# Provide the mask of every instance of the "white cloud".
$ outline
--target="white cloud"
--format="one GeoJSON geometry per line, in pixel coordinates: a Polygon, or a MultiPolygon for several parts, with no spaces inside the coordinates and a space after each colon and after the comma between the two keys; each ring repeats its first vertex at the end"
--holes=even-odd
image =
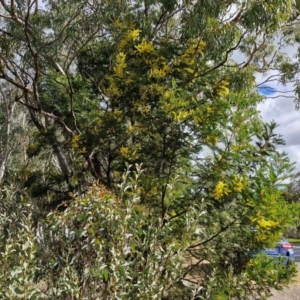
{"type": "MultiPolygon", "coordinates": [[[[276,130],[276,133],[281,134],[286,142],[286,146],[279,146],[278,149],[287,153],[290,157],[291,161],[296,162],[296,169],[300,171],[300,112],[296,110],[292,92],[285,95],[292,97],[290,98],[285,97],[278,93],[274,94],[279,98],[268,98],[262,103],[258,105],[258,108],[261,113],[263,120],[267,122],[274,120],[279,126],[276,130]]],[[[278,90],[282,91],[290,89],[291,91],[292,87],[291,86],[287,87],[278,86],[277,83],[270,84],[274,86],[276,85],[278,90]]]]}

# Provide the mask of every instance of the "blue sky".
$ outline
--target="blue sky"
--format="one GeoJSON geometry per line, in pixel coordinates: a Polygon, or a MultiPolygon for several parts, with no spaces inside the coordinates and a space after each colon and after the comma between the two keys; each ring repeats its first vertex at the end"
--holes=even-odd
{"type": "MultiPolygon", "coordinates": [[[[295,109],[295,101],[293,89],[293,86],[279,86],[278,83],[273,82],[268,85],[266,84],[259,85],[257,89],[259,93],[265,97],[264,101],[259,104],[258,107],[264,121],[269,122],[273,120],[279,125],[276,130],[276,133],[281,134],[287,144],[278,147],[280,151],[287,152],[292,162],[296,162],[296,171],[300,171],[300,112],[295,109]]],[[[257,78],[257,83],[261,82],[261,78],[257,78]]]]}
{"type": "Polygon", "coordinates": [[[263,95],[268,96],[274,95],[276,92],[276,91],[273,87],[266,85],[259,85],[261,86],[257,87],[258,92],[263,95]]]}

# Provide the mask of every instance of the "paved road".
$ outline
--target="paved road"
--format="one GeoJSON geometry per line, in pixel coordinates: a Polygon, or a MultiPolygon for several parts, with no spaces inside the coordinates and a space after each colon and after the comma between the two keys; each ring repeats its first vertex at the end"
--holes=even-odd
{"type": "Polygon", "coordinates": [[[298,246],[294,245],[293,248],[295,255],[295,260],[296,262],[300,262],[300,246],[296,245],[298,246]]]}

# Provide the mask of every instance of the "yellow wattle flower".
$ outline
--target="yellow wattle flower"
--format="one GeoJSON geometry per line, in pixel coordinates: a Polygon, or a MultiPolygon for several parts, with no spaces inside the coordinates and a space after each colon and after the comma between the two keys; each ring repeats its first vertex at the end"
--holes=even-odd
{"type": "Polygon", "coordinates": [[[214,198],[219,201],[222,197],[228,195],[230,193],[230,189],[228,188],[227,184],[221,181],[219,181],[214,190],[214,198]]]}
{"type": "Polygon", "coordinates": [[[140,32],[142,32],[142,30],[136,29],[132,30],[131,30],[127,32],[127,37],[130,41],[131,40],[135,41],[139,36],[140,32]]]}
{"type": "Polygon", "coordinates": [[[137,52],[142,53],[149,53],[154,52],[154,48],[151,42],[145,41],[146,40],[142,41],[139,45],[135,46],[135,47],[137,51],[137,52]]]}

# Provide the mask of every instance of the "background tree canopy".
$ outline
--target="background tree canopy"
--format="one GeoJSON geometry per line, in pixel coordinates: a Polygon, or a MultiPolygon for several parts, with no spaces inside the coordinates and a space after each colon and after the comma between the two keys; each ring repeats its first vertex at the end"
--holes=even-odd
{"type": "Polygon", "coordinates": [[[286,155],[278,152],[275,145],[284,143],[282,137],[275,134],[276,123],[263,123],[256,106],[263,100],[255,88],[255,72],[266,72],[273,68],[281,68],[283,78],[289,74],[283,66],[288,63],[282,54],[272,46],[277,33],[294,24],[297,19],[297,5],[292,1],[176,1],[156,0],[38,1],[1,1],[0,45],[1,109],[0,177],[2,189],[1,226],[1,300],[21,297],[29,299],[155,299],[247,299],[257,293],[262,297],[268,294],[268,287],[282,288],[294,273],[294,268],[284,269],[265,258],[252,256],[263,247],[271,246],[298,217],[298,204],[284,201],[282,185],[292,175],[293,167],[286,155]],[[243,53],[246,62],[238,64],[232,59],[233,53],[243,53]]]}

